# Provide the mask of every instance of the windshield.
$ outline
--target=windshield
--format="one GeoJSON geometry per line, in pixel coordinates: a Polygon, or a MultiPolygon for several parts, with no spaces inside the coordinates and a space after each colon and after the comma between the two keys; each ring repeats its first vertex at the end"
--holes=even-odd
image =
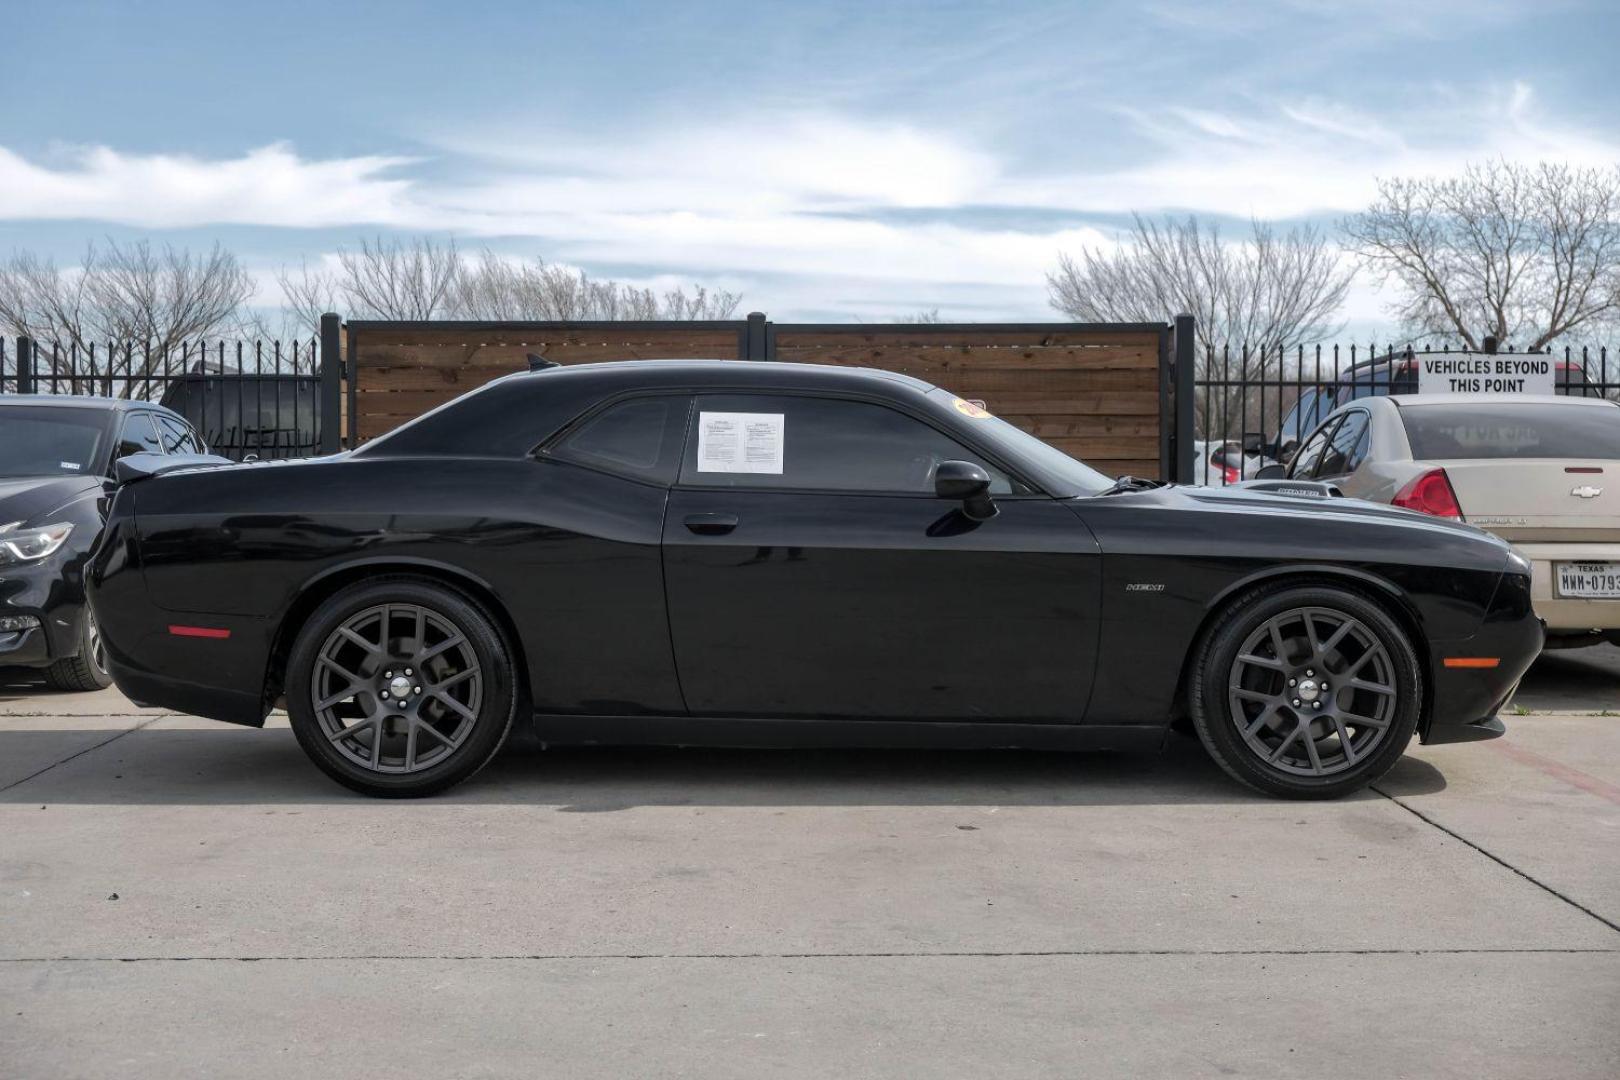
{"type": "Polygon", "coordinates": [[[1400,410],[1415,460],[1547,458],[1620,460],[1620,410],[1608,405],[1573,406],[1514,403],[1424,404],[1400,410]]]}
{"type": "Polygon", "coordinates": [[[81,409],[52,406],[39,407],[20,406],[0,408],[0,478],[76,475],[99,475],[102,471],[103,454],[111,413],[98,409],[81,409]]]}
{"type": "MultiPolygon", "coordinates": [[[[1050,444],[981,409],[971,414],[975,417],[975,431],[979,432],[992,444],[1006,449],[1016,459],[1028,460],[1039,467],[1063,478],[1084,495],[1097,495],[1113,487],[1114,480],[1050,444]]],[[[955,394],[940,388],[933,388],[929,394],[949,403],[959,400],[955,394]]]]}

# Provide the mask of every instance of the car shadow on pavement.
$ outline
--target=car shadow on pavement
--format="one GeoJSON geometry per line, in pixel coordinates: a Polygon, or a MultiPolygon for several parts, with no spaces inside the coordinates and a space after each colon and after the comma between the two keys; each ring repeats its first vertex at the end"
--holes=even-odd
{"type": "Polygon", "coordinates": [[[1545,651],[1536,660],[1524,677],[1514,698],[1514,704],[1533,710],[1552,709],[1593,712],[1620,707],[1620,649],[1610,643],[1591,647],[1545,651]]]}
{"type": "MultiPolygon", "coordinates": [[[[517,741],[474,778],[449,792],[414,805],[521,805],[554,807],[561,812],[598,813],[647,806],[1097,805],[1240,804],[1265,799],[1225,777],[1193,738],[1175,735],[1163,753],[829,749],[755,750],[636,748],[540,748],[527,740],[517,741]]],[[[307,760],[287,729],[137,729],[99,745],[83,742],[86,732],[49,728],[0,730],[0,761],[37,761],[43,771],[0,792],[0,803],[131,805],[367,802],[330,781],[307,760]]],[[[1446,780],[1431,764],[1407,756],[1391,775],[1404,794],[1443,790],[1446,780]]],[[[1380,798],[1369,791],[1355,798],[1380,798]]]]}

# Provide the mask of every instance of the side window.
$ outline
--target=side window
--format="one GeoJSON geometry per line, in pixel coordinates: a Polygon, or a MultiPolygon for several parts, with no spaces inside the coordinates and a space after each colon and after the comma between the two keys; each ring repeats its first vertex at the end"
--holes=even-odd
{"type": "Polygon", "coordinates": [[[1343,476],[1352,471],[1360,461],[1355,458],[1358,447],[1368,438],[1368,415],[1365,411],[1355,410],[1347,414],[1332,437],[1322,455],[1315,475],[1320,478],[1343,476]]]}
{"type": "Polygon", "coordinates": [[[193,433],[187,426],[171,417],[158,414],[155,418],[158,424],[165,452],[172,454],[195,454],[203,452],[193,433]]]}
{"type": "Polygon", "coordinates": [[[1336,418],[1321,428],[1307,440],[1295,457],[1290,468],[1289,477],[1295,479],[1309,479],[1314,473],[1326,448],[1331,431],[1339,422],[1336,418]]]}
{"type": "Polygon", "coordinates": [[[685,395],[663,395],[618,402],[580,424],[546,452],[550,456],[645,481],[666,484],[674,482],[689,403],[685,395]]]}
{"type": "Polygon", "coordinates": [[[681,483],[695,486],[757,488],[843,492],[934,493],[934,471],[943,460],[965,460],[983,466],[992,477],[991,493],[1010,494],[1014,489],[1008,476],[932,426],[885,406],[841,399],[790,396],[710,395],[698,398],[680,475],[681,483]]]}
{"type": "Polygon", "coordinates": [[[116,458],[144,452],[162,454],[164,451],[150,415],[145,412],[133,412],[126,415],[117,451],[116,458]]]}
{"type": "Polygon", "coordinates": [[[1279,432],[1278,444],[1283,445],[1290,441],[1298,442],[1314,426],[1318,419],[1316,406],[1321,394],[1320,389],[1306,389],[1297,401],[1282,425],[1279,432]]]}
{"type": "Polygon", "coordinates": [[[1364,425],[1359,438],[1346,463],[1345,474],[1353,473],[1366,459],[1370,450],[1370,422],[1364,425]]]}

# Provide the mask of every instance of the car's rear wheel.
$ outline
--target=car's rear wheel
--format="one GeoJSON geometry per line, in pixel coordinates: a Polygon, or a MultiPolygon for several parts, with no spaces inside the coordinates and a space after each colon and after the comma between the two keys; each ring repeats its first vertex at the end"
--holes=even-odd
{"type": "Polygon", "coordinates": [[[400,578],[356,585],[339,592],[319,608],[299,634],[289,659],[286,698],[291,724],[302,747],[323,771],[348,787],[371,795],[411,798],[440,792],[468,778],[495,756],[510,730],[515,708],[515,674],[510,652],[493,620],[480,606],[458,591],[418,579],[400,578]]]}
{"type": "Polygon", "coordinates": [[[1328,586],[1260,587],[1233,602],[1205,637],[1190,677],[1190,711],[1197,733],[1214,760],[1235,779],[1268,794],[1301,799],[1332,798],[1356,791],[1383,775],[1403,753],[1415,729],[1422,704],[1421,673],[1408,634],[1380,605],[1354,591],[1328,586]]]}
{"type": "Polygon", "coordinates": [[[81,625],[78,655],[53,661],[45,670],[46,682],[56,690],[86,692],[107,688],[113,681],[107,665],[104,646],[98,622],[87,605],[81,625]]]}

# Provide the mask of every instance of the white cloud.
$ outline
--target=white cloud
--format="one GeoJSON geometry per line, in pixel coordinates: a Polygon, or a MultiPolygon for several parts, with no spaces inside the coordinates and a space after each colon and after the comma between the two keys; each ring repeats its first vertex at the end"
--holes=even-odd
{"type": "Polygon", "coordinates": [[[0,146],[0,219],[90,219],[154,228],[220,224],[240,224],[303,227],[360,223],[413,225],[404,197],[410,182],[382,174],[411,163],[410,158],[366,156],[319,161],[302,160],[285,144],[274,144],[231,159],[205,160],[187,156],[126,154],[105,146],[69,148],[57,152],[64,164],[54,168],[29,161],[0,146]]]}
{"type": "Polygon", "coordinates": [[[430,175],[409,158],[374,155],[311,161],[281,143],[222,160],[124,153],[108,147],[68,149],[44,165],[0,148],[0,219],[96,219],[152,228],[221,225],[448,231],[472,246],[485,241],[581,266],[642,266],[647,277],[689,277],[738,289],[779,316],[833,309],[874,318],[936,304],[982,316],[1032,317],[1046,312],[1043,275],[1060,251],[1111,243],[1103,232],[1079,224],[1090,214],[1170,209],[1270,219],[1347,212],[1367,204],[1376,175],[1446,173],[1488,156],[1608,165],[1620,160],[1616,145],[1546,117],[1528,83],[1512,83],[1483,90],[1441,86],[1398,116],[1366,112],[1340,101],[1309,97],[1238,111],[1174,106],[1115,114],[1150,147],[1135,165],[1111,169],[1018,167],[954,132],[832,115],[755,116],[584,134],[530,128],[475,131],[440,140],[430,175]],[[987,206],[1025,210],[1021,227],[984,224],[1012,219],[968,211],[987,206]]]}

